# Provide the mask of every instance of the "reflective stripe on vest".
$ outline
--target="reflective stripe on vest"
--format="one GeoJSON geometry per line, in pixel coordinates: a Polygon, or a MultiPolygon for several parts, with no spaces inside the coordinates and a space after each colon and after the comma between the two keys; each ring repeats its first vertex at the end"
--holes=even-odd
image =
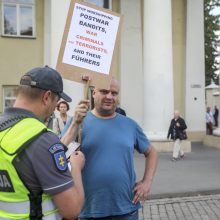
{"type": "MultiPolygon", "coordinates": [[[[23,214],[30,213],[30,203],[29,201],[13,203],[12,202],[8,202],[0,201],[0,204],[1,210],[9,213],[18,214],[23,214]]],[[[45,213],[49,212],[56,209],[56,207],[52,201],[50,199],[43,202],[42,203],[42,212],[45,213]]]]}
{"type": "MultiPolygon", "coordinates": [[[[59,214],[58,212],[54,213],[53,213],[47,216],[43,216],[42,219],[43,220],[62,220],[63,219],[59,214]]],[[[11,220],[8,218],[4,218],[0,217],[0,220],[11,220]]]]}

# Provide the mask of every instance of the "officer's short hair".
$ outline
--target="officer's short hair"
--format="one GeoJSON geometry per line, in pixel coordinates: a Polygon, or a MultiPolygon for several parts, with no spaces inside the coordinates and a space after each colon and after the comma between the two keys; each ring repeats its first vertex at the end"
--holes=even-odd
{"type": "Polygon", "coordinates": [[[37,88],[32,88],[28,86],[19,86],[18,90],[18,94],[31,100],[35,100],[39,98],[45,91],[42,90],[37,88]]]}

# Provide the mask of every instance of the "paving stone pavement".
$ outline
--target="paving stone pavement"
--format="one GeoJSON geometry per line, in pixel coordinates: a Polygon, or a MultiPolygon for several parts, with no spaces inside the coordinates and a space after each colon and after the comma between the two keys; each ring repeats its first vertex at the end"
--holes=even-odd
{"type": "Polygon", "coordinates": [[[143,205],[142,209],[139,210],[139,220],[220,220],[220,194],[215,195],[197,196],[188,197],[172,198],[152,200],[145,201],[143,205]]]}
{"type": "MultiPolygon", "coordinates": [[[[158,153],[159,157],[158,166],[152,186],[149,196],[149,199],[158,199],[174,197],[181,197],[201,195],[220,194],[220,154],[220,149],[212,148],[206,146],[201,143],[197,142],[192,142],[192,152],[185,154],[184,159],[179,160],[176,162],[171,162],[172,153],[158,153]]],[[[134,159],[135,168],[137,176],[137,180],[141,180],[143,176],[144,172],[145,164],[145,160],[144,156],[136,153],[134,159]]],[[[219,143],[220,145],[220,138],[219,143]]]]}

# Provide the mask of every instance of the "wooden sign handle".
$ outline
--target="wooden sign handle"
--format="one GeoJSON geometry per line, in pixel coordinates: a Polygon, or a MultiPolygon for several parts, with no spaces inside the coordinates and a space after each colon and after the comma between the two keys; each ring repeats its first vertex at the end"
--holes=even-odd
{"type": "MultiPolygon", "coordinates": [[[[84,89],[84,99],[88,99],[89,97],[89,90],[91,79],[87,76],[83,76],[82,79],[83,81],[87,81],[86,82],[84,89]]],[[[83,125],[81,122],[80,126],[78,140],[78,141],[81,145],[82,137],[83,125]]]]}

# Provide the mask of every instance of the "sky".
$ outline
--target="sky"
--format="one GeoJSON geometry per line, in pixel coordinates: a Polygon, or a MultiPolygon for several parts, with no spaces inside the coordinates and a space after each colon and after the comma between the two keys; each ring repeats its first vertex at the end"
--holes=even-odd
{"type": "Polygon", "coordinates": [[[218,15],[220,15],[220,7],[216,7],[213,11],[213,14],[218,15]]]}
{"type": "MultiPolygon", "coordinates": [[[[220,15],[220,7],[216,7],[212,12],[213,15],[220,15]]],[[[220,61],[220,46],[218,46],[217,49],[219,53],[219,57],[217,59],[219,63],[220,61]]],[[[220,75],[220,64],[219,66],[219,70],[215,72],[216,74],[220,75]]],[[[220,35],[220,31],[219,29],[218,34],[220,35]]],[[[219,36],[219,40],[220,40],[220,36],[219,36]]]]}

